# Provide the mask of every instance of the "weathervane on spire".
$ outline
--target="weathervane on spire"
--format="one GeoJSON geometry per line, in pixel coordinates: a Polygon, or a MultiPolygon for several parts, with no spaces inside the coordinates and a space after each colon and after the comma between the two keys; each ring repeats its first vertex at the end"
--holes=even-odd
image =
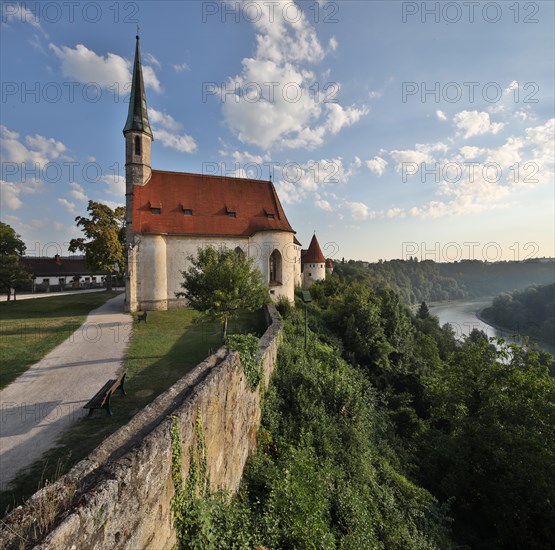
{"type": "Polygon", "coordinates": [[[137,25],[137,38],[139,38],[140,31],[140,27],[138,23],[137,25]]]}

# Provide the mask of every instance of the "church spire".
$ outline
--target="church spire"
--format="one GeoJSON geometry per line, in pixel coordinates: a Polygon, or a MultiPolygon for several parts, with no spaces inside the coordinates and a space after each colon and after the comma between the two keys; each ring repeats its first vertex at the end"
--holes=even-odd
{"type": "Polygon", "coordinates": [[[146,99],[142,70],[140,54],[139,37],[137,34],[136,39],[136,45],[134,65],[131,91],[128,115],[126,123],[123,131],[124,135],[129,131],[136,131],[143,132],[148,135],[153,139],[153,135],[150,126],[148,118],[146,99]]]}

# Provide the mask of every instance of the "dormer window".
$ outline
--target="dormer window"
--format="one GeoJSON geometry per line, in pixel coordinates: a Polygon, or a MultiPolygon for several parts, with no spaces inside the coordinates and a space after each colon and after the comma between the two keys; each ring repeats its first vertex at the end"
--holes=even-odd
{"type": "Polygon", "coordinates": [[[135,156],[136,155],[141,155],[141,141],[139,136],[135,136],[134,141],[135,156]]]}
{"type": "Polygon", "coordinates": [[[149,201],[148,204],[149,209],[152,214],[156,214],[157,215],[161,214],[161,212],[162,206],[161,201],[157,200],[155,201],[149,201]]]}
{"type": "Polygon", "coordinates": [[[226,208],[227,216],[231,218],[236,218],[236,208],[233,206],[227,206],[226,208]]]}
{"type": "Polygon", "coordinates": [[[275,218],[275,213],[272,211],[264,210],[264,211],[266,215],[267,219],[274,220],[275,218]]]}
{"type": "Polygon", "coordinates": [[[193,214],[193,210],[189,208],[183,208],[182,210],[184,215],[188,216],[192,216],[193,214]]]}

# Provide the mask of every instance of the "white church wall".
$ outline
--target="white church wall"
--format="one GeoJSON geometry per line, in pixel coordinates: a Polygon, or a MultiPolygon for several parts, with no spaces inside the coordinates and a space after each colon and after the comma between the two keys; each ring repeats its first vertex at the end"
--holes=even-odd
{"type": "Polygon", "coordinates": [[[295,287],[302,287],[303,279],[302,280],[301,259],[301,247],[295,244],[296,258],[294,269],[294,273],[295,287]]]}
{"type": "Polygon", "coordinates": [[[257,254],[256,262],[266,283],[270,285],[270,257],[274,250],[278,250],[281,256],[280,284],[271,284],[269,292],[272,299],[277,301],[281,296],[285,296],[290,302],[294,302],[295,276],[295,265],[300,262],[300,251],[297,251],[298,247],[293,242],[294,234],[285,232],[263,232],[255,234],[252,238],[250,244],[251,250],[251,255],[255,253],[257,254]]]}
{"type": "Polygon", "coordinates": [[[167,252],[167,299],[169,308],[184,307],[187,302],[183,299],[177,299],[174,293],[182,291],[181,283],[183,282],[182,272],[190,267],[190,262],[186,259],[190,256],[196,256],[199,248],[210,246],[217,248],[223,246],[233,250],[239,247],[247,254],[249,241],[248,237],[224,238],[218,237],[166,236],[167,252]]]}
{"type": "Polygon", "coordinates": [[[218,237],[144,236],[141,243],[141,272],[139,276],[141,281],[139,302],[141,309],[161,309],[183,307],[187,304],[184,299],[177,299],[175,293],[182,290],[181,284],[183,280],[182,273],[191,265],[187,258],[196,255],[199,248],[209,246],[217,247],[224,246],[233,250],[239,247],[248,257],[253,259],[254,266],[261,272],[264,282],[268,284],[271,298],[277,300],[282,295],[292,302],[294,298],[294,289],[300,278],[300,247],[293,244],[293,234],[284,232],[260,232],[251,237],[242,237],[224,238],[218,237]],[[272,252],[277,249],[281,256],[280,284],[270,284],[269,260],[272,252]],[[161,268],[162,263],[165,267],[161,268]]]}
{"type": "Polygon", "coordinates": [[[166,242],[164,237],[160,235],[147,235],[142,237],[139,247],[139,253],[140,257],[139,266],[139,278],[140,282],[139,293],[139,308],[142,310],[166,310],[168,298],[167,287],[167,257],[166,242]]]}

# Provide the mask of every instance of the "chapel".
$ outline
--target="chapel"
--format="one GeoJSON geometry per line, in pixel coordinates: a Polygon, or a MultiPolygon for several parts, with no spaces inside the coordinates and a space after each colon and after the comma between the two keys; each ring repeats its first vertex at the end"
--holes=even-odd
{"type": "Polygon", "coordinates": [[[186,306],[185,300],[174,295],[181,290],[182,272],[189,267],[188,257],[196,254],[199,247],[224,246],[252,259],[267,284],[270,297],[275,301],[284,296],[293,303],[295,287],[302,286],[301,263],[301,246],[288,220],[272,182],[260,180],[157,170],[151,166],[151,145],[154,137],[149,121],[141,62],[139,36],[137,36],[129,110],[123,133],[125,139],[127,271],[126,276],[126,307],[128,311],[162,310],[186,306]]]}

